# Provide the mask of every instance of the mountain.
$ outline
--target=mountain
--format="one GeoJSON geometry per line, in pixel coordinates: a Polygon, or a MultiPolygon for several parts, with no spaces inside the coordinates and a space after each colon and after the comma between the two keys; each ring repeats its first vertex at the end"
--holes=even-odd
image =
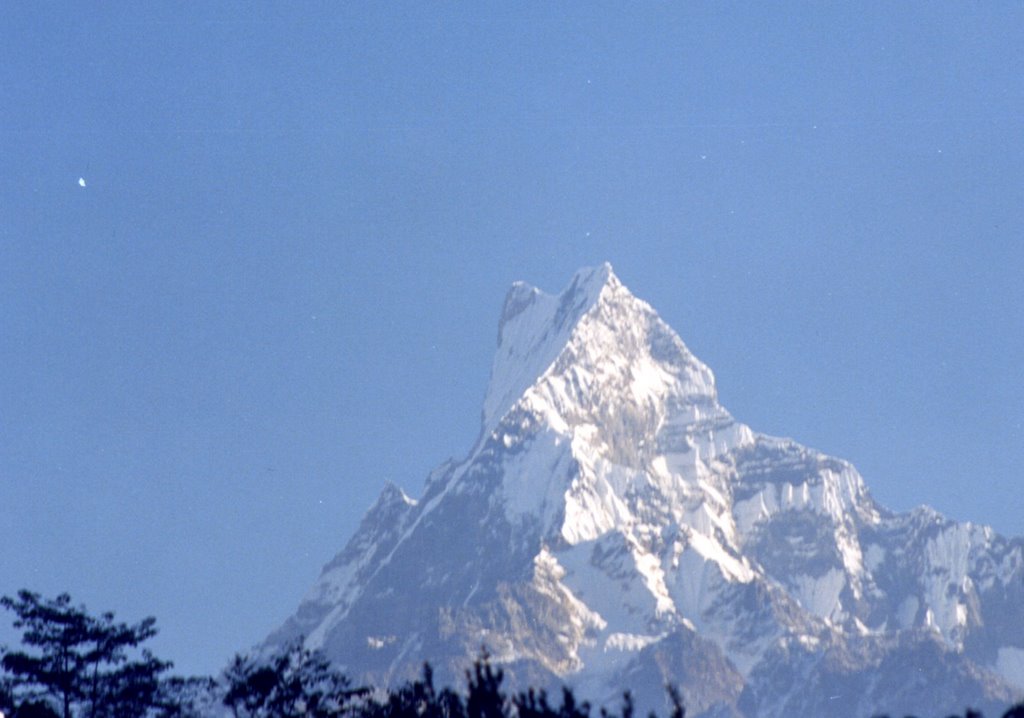
{"type": "Polygon", "coordinates": [[[969,705],[995,712],[1024,695],[1024,540],[1004,538],[985,526],[956,523],[925,507],[900,515],[877,504],[853,465],[788,440],[763,435],[736,421],[718,402],[714,376],[649,305],[633,296],[607,265],[579,271],[558,297],[517,282],[505,298],[479,438],[465,459],[448,461],[432,472],[418,501],[389,483],[343,551],[329,562],[293,617],[266,640],[269,648],[301,636],[351,674],[374,683],[393,683],[418,675],[423,660],[431,660],[440,680],[459,684],[466,666],[485,645],[516,686],[569,684],[593,702],[611,701],[629,686],[641,708],[662,708],[666,680],[678,684],[690,715],[760,717],[937,714],[969,705]]]}

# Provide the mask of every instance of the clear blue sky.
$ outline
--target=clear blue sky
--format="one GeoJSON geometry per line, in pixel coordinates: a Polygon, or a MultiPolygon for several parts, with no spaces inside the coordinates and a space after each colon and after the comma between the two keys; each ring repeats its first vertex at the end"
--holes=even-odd
{"type": "Polygon", "coordinates": [[[655,306],[717,375],[722,402],[742,421],[854,461],[879,499],[897,510],[927,502],[949,515],[1024,535],[1024,7],[1018,2],[950,3],[719,3],[306,3],[101,4],[6,3],[0,23],[0,493],[0,590],[67,591],[90,607],[133,620],[153,614],[162,630],[154,648],[185,672],[212,672],[284,620],[389,478],[416,496],[429,469],[451,455],[461,456],[475,439],[503,293],[518,278],[557,292],[577,268],[609,259],[626,285],[655,306]]]}

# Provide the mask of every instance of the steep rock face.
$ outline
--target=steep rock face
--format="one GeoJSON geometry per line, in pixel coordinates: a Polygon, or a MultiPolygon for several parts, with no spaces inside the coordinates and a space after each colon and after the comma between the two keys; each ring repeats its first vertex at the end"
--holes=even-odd
{"type": "Polygon", "coordinates": [[[346,669],[370,681],[390,682],[414,675],[425,658],[435,664],[441,680],[458,681],[467,663],[485,644],[516,681],[547,685],[568,681],[593,700],[612,700],[629,684],[650,707],[660,707],[657,689],[668,679],[679,683],[693,715],[853,715],[938,696],[919,680],[920,671],[942,680],[952,702],[994,705],[1024,693],[1024,541],[1003,539],[987,528],[952,522],[926,509],[898,516],[875,504],[854,466],[787,440],[760,435],[738,422],[718,403],[714,377],[652,309],[625,289],[608,265],[580,271],[558,297],[518,282],[506,296],[479,440],[464,460],[445,463],[429,476],[423,497],[416,502],[388,486],[345,549],[330,562],[293,617],[267,640],[268,647],[300,635],[346,669]]]}

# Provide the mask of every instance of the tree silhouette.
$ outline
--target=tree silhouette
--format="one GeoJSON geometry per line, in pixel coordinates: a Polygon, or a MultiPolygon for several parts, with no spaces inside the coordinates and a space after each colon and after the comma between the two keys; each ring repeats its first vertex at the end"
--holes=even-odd
{"type": "MultiPolygon", "coordinates": [[[[574,693],[570,687],[563,687],[561,705],[557,708],[550,705],[546,692],[542,690],[538,691],[532,688],[518,695],[513,701],[516,714],[521,718],[589,718],[590,712],[590,704],[586,701],[578,703],[574,693]]],[[[602,718],[612,718],[612,715],[602,708],[601,714],[602,718]]]]}
{"type": "Polygon", "coordinates": [[[38,594],[22,589],[15,598],[7,596],[0,598],[0,605],[17,614],[13,626],[22,630],[22,643],[29,650],[13,651],[3,648],[0,663],[9,682],[10,702],[18,715],[47,706],[63,718],[70,718],[76,713],[88,718],[138,718],[157,706],[161,675],[171,664],[156,658],[147,650],[141,648],[141,656],[133,659],[129,653],[156,634],[155,619],[147,618],[134,625],[115,622],[112,612],[93,617],[81,606],[73,606],[69,595],[62,594],[53,599],[44,599],[38,594]]]}
{"type": "Polygon", "coordinates": [[[13,692],[13,685],[11,679],[5,676],[0,675],[0,712],[7,716],[13,715],[15,707],[13,692]]]}
{"type": "Polygon", "coordinates": [[[14,718],[59,718],[59,714],[46,702],[35,700],[30,700],[19,705],[14,714],[14,718]]]}
{"type": "Polygon", "coordinates": [[[359,711],[360,718],[466,718],[466,708],[464,699],[455,691],[447,687],[438,691],[433,684],[433,670],[429,664],[424,664],[421,679],[407,682],[398,688],[387,691],[383,697],[379,695],[362,706],[359,711]]]}
{"type": "Polygon", "coordinates": [[[501,687],[504,677],[503,671],[499,668],[495,668],[491,662],[489,653],[485,649],[474,663],[472,670],[466,670],[468,695],[466,701],[466,712],[467,718],[510,718],[509,702],[501,687]]]}
{"type": "Polygon", "coordinates": [[[213,713],[213,705],[220,702],[217,691],[218,683],[211,677],[185,677],[172,676],[161,683],[156,718],[202,718],[213,713]]]}
{"type": "Polygon", "coordinates": [[[266,660],[237,654],[223,675],[227,687],[222,702],[233,711],[236,718],[325,718],[350,712],[354,699],[366,694],[367,690],[362,688],[352,688],[347,678],[332,668],[329,662],[318,652],[306,649],[300,638],[266,660]]]}
{"type": "MultiPolygon", "coordinates": [[[[93,617],[81,606],[74,606],[66,593],[49,600],[24,589],[15,597],[0,597],[0,605],[17,614],[13,625],[21,630],[23,650],[0,649],[0,718],[201,718],[223,714],[225,705],[238,718],[590,718],[591,705],[577,699],[572,689],[563,686],[560,705],[554,707],[545,691],[530,688],[511,697],[503,688],[504,674],[484,649],[466,674],[466,692],[435,687],[430,664],[424,664],[422,677],[393,689],[356,688],[319,653],[305,648],[301,639],[266,657],[236,655],[218,682],[211,678],[162,677],[171,664],[156,658],[140,645],[157,633],[153,617],[133,625],[115,622],[112,612],[93,617]]],[[[685,718],[686,713],[679,690],[671,684],[666,687],[671,708],[667,718],[685,718]]],[[[602,707],[599,718],[634,718],[633,697],[626,691],[619,714],[602,707]]],[[[1006,709],[1001,718],[1024,718],[1024,702],[1006,709]]],[[[968,708],[961,718],[983,718],[980,712],[968,708]]]]}

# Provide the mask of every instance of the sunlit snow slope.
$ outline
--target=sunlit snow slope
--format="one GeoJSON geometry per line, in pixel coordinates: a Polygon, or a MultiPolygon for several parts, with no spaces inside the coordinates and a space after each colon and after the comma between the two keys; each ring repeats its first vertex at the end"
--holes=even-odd
{"type": "Polygon", "coordinates": [[[718,403],[713,374],[647,304],[633,296],[607,265],[579,271],[557,297],[517,282],[506,297],[479,439],[466,458],[439,466],[416,502],[389,484],[350,542],[327,566],[293,617],[267,640],[268,647],[300,636],[365,681],[394,682],[417,674],[424,659],[432,662],[443,680],[459,682],[465,666],[485,645],[519,685],[570,683],[586,696],[602,702],[632,687],[642,706],[660,708],[665,680],[680,685],[691,715],[802,716],[935,713],[969,704],[996,710],[1024,692],[1024,540],[1001,538],[989,528],[951,522],[927,508],[897,515],[876,504],[853,465],[786,440],[761,435],[737,421],[718,403]]]}

